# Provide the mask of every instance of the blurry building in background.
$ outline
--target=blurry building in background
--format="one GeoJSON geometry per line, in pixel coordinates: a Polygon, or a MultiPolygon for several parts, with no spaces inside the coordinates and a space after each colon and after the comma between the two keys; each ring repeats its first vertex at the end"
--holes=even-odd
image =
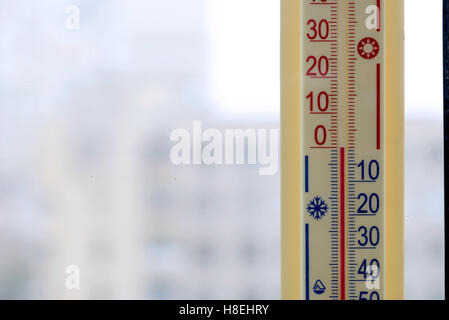
{"type": "Polygon", "coordinates": [[[406,126],[405,201],[406,230],[405,255],[406,299],[444,299],[444,192],[443,149],[443,125],[441,120],[421,118],[423,119],[407,119],[406,126]]]}
{"type": "MultiPolygon", "coordinates": [[[[179,127],[190,128],[194,119],[212,127],[230,128],[241,124],[213,120],[213,108],[206,105],[207,93],[205,62],[207,55],[205,34],[204,1],[78,1],[81,15],[80,30],[65,29],[65,5],[58,1],[46,1],[37,6],[26,1],[0,2],[1,11],[5,17],[2,23],[2,53],[11,71],[2,76],[4,104],[2,108],[2,155],[8,150],[9,162],[1,161],[2,231],[0,293],[3,298],[276,298],[279,294],[279,177],[259,177],[257,166],[225,167],[173,166],[169,160],[171,131],[179,127]],[[67,290],[65,268],[70,265],[80,266],[80,290],[67,290]],[[25,22],[11,19],[21,13],[25,22]],[[26,50],[15,54],[22,45],[26,50]],[[13,229],[16,224],[21,232],[13,229]]],[[[267,126],[256,119],[254,123],[246,123],[246,127],[267,126]]],[[[275,120],[269,127],[277,127],[275,120]]]]}
{"type": "MultiPolygon", "coordinates": [[[[156,154],[167,155],[170,151],[166,141],[167,136],[163,136],[159,142],[150,146],[153,156],[151,162],[143,172],[147,172],[150,179],[158,182],[157,186],[145,188],[148,193],[147,201],[148,211],[153,213],[148,219],[148,241],[149,247],[148,270],[150,298],[165,298],[188,297],[196,299],[251,299],[277,299],[280,294],[279,280],[280,260],[280,247],[279,230],[280,226],[279,189],[279,175],[261,177],[258,173],[259,167],[254,165],[230,166],[184,166],[174,167],[164,155],[158,163],[156,154]]],[[[231,128],[235,126],[244,128],[257,126],[276,128],[275,124],[260,123],[242,124],[209,121],[203,122],[204,128],[231,128]]],[[[191,130],[191,123],[184,127],[191,130]]]]}

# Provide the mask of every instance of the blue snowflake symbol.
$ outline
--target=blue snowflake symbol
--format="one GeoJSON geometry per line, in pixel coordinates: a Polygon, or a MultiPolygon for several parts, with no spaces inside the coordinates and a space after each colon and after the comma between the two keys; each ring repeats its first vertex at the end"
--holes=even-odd
{"type": "Polygon", "coordinates": [[[310,215],[312,217],[316,220],[320,220],[328,211],[328,206],[325,201],[318,196],[309,202],[309,203],[306,210],[310,215]]]}

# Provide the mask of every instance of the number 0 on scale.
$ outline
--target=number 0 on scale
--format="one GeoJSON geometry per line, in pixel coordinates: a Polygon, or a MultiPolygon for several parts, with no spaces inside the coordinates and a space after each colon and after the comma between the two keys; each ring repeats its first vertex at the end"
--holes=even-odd
{"type": "Polygon", "coordinates": [[[402,0],[282,0],[282,125],[282,291],[284,299],[300,299],[373,300],[402,298],[403,292],[403,181],[403,69],[402,0]]]}

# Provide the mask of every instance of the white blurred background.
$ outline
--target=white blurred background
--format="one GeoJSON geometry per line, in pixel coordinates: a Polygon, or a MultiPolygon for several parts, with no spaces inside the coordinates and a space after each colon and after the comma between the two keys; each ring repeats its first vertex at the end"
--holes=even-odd
{"type": "MultiPolygon", "coordinates": [[[[173,166],[170,161],[170,132],[177,128],[191,129],[193,120],[200,120],[206,128],[279,128],[279,1],[273,0],[39,0],[0,0],[0,298],[17,299],[48,298],[71,299],[116,298],[159,299],[278,299],[280,295],[280,176],[259,176],[257,166],[173,166]],[[82,290],[65,289],[66,265],[80,265],[82,290]],[[68,29],[66,7],[76,5],[80,11],[80,29],[68,29]]],[[[406,0],[406,84],[407,88],[406,169],[406,298],[443,299],[444,265],[443,222],[441,0],[432,0],[423,7],[419,1],[406,0]]]]}
{"type": "Polygon", "coordinates": [[[406,297],[410,299],[444,299],[444,181],[443,158],[443,108],[442,17],[442,0],[427,1],[425,5],[416,0],[405,0],[405,30],[406,44],[405,48],[406,124],[405,200],[406,220],[406,261],[405,265],[406,277],[406,297]]]}

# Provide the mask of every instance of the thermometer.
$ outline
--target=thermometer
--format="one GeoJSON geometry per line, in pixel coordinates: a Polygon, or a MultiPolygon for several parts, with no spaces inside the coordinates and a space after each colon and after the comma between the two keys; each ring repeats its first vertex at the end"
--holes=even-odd
{"type": "Polygon", "coordinates": [[[403,75],[403,0],[282,0],[282,7],[282,175],[282,293],[284,299],[382,300],[403,298],[403,159],[404,154],[403,75]]]}

